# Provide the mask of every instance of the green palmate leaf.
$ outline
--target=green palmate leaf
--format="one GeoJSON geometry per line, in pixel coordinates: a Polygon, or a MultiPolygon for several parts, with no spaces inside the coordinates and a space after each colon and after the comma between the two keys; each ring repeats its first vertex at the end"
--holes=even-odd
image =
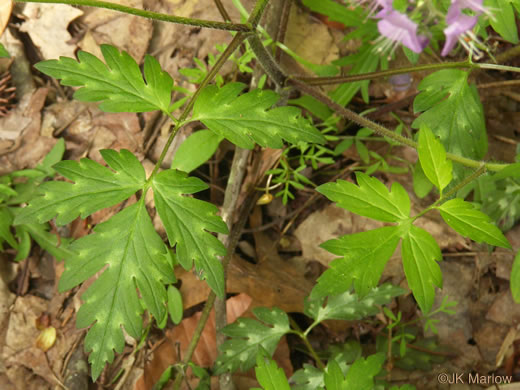
{"type": "Polygon", "coordinates": [[[62,85],[83,87],[75,92],[74,97],[80,101],[93,102],[101,102],[100,109],[107,112],[141,112],[161,110],[167,114],[170,104],[173,81],[169,74],[161,70],[160,65],[157,60],[150,56],[146,56],[144,66],[145,83],[138,65],[132,57],[127,53],[109,45],[101,45],[101,50],[107,65],[93,55],[83,51],[78,52],[79,61],[66,57],[62,57],[58,60],[43,61],[35,65],[38,70],[50,76],[61,80],[62,85]]]}
{"type": "Polygon", "coordinates": [[[304,363],[303,368],[296,371],[291,378],[290,381],[296,385],[291,386],[293,390],[324,390],[324,373],[319,369],[309,364],[304,363]]]}
{"type": "Polygon", "coordinates": [[[313,318],[317,323],[328,319],[345,320],[358,320],[378,313],[379,309],[378,305],[388,304],[395,297],[404,294],[405,290],[389,284],[385,284],[374,288],[365,296],[360,298],[355,294],[348,291],[338,295],[329,296],[324,307],[324,298],[306,300],[304,313],[313,318]]]}
{"type": "Polygon", "coordinates": [[[183,172],[175,170],[166,170],[155,176],[152,183],[157,211],[164,225],[171,246],[176,246],[176,252],[179,263],[186,269],[190,269],[194,263],[197,270],[219,297],[225,297],[225,288],[223,268],[217,256],[224,256],[226,252],[224,245],[210,232],[228,234],[228,228],[221,218],[216,215],[217,207],[207,202],[182,195],[191,194],[204,190],[209,187],[198,178],[188,176],[183,172]]]}
{"type": "Polygon", "coordinates": [[[498,227],[491,223],[488,216],[475,208],[472,204],[458,198],[448,201],[437,207],[446,223],[460,234],[477,242],[485,242],[491,245],[507,248],[511,248],[510,244],[498,227]]]}
{"type": "Polygon", "coordinates": [[[254,366],[256,356],[262,347],[268,354],[272,356],[281,337],[290,331],[288,315],[278,308],[266,309],[268,308],[256,308],[252,311],[256,317],[265,324],[250,318],[240,318],[236,322],[225,327],[221,332],[231,338],[224,343],[221,347],[221,353],[216,361],[214,374],[218,375],[224,372],[229,371],[233,372],[239,369],[244,372],[254,366]]]}
{"type": "Polygon", "coordinates": [[[154,228],[148,214],[142,197],[140,201],[124,209],[107,221],[96,226],[94,233],[74,242],[70,249],[78,254],[66,260],[66,267],[59,284],[60,291],[65,291],[83,282],[104,268],[101,275],[82,296],[84,302],[77,315],[77,326],[82,329],[91,325],[85,340],[85,349],[90,352],[89,360],[92,365],[92,375],[94,380],[99,376],[106,362],[113,362],[114,351],[121,353],[125,344],[124,337],[121,327],[123,326],[128,334],[137,339],[142,336],[142,319],[143,305],[159,322],[166,314],[167,293],[163,283],[175,283],[172,260],[166,247],[154,228]]]}
{"type": "Polygon", "coordinates": [[[394,252],[400,239],[401,229],[396,226],[390,226],[364,232],[343,236],[338,239],[327,241],[320,246],[333,254],[345,256],[331,262],[330,268],[322,274],[312,292],[313,298],[339,294],[349,290],[353,281],[357,293],[362,296],[366,295],[372,288],[376,287],[386,264],[388,260],[394,252]]]}
{"type": "Polygon", "coordinates": [[[511,290],[514,300],[518,303],[520,303],[520,250],[516,255],[515,259],[514,260],[513,266],[510,277],[511,290]]]}
{"type": "Polygon", "coordinates": [[[410,201],[405,189],[398,183],[393,183],[391,191],[380,181],[361,172],[356,172],[356,176],[358,185],[352,183],[344,180],[339,180],[334,183],[327,183],[318,187],[317,190],[339,206],[359,215],[386,222],[396,222],[408,219],[410,211],[410,201]]]}
{"type": "Polygon", "coordinates": [[[206,87],[201,93],[194,106],[192,120],[199,120],[211,130],[243,148],[252,149],[255,142],[264,147],[279,148],[283,146],[282,138],[293,144],[298,144],[302,142],[317,143],[323,144],[326,138],[306,119],[301,116],[301,110],[295,107],[288,106],[271,108],[279,99],[279,95],[272,91],[256,89],[238,96],[246,85],[239,83],[230,83],[219,89],[215,86],[206,87]]]}
{"type": "Polygon", "coordinates": [[[256,377],[259,383],[264,390],[291,390],[286,376],[283,370],[277,366],[276,362],[268,357],[264,352],[259,352],[256,359],[257,365],[255,368],[256,377]]]}
{"type": "Polygon", "coordinates": [[[446,152],[443,146],[435,137],[427,125],[422,125],[419,134],[419,145],[418,150],[420,163],[424,173],[431,182],[440,190],[441,194],[443,189],[452,181],[452,162],[446,158],[446,152]]]}
{"type": "Polygon", "coordinates": [[[303,0],[304,5],[313,11],[328,16],[332,20],[340,22],[347,26],[359,26],[363,24],[364,20],[359,9],[353,9],[342,4],[339,4],[331,0],[303,0]]]}
{"type": "Polygon", "coordinates": [[[76,183],[57,181],[47,182],[41,185],[40,190],[44,195],[36,198],[15,218],[15,224],[30,223],[36,221],[45,222],[57,216],[56,221],[57,225],[65,225],[79,216],[84,218],[98,210],[115,205],[128,198],[144,186],[146,180],[144,168],[133,154],[127,150],[123,150],[119,153],[113,150],[102,150],[101,154],[107,163],[114,171],[107,168],[98,163],[88,159],[82,159],[79,163],[74,161],[62,161],[55,165],[54,169],[62,175],[76,183]]]}
{"type": "Polygon", "coordinates": [[[367,359],[361,358],[357,359],[350,367],[346,375],[345,381],[343,385],[345,389],[368,390],[372,390],[374,386],[374,378],[381,370],[386,356],[382,353],[378,353],[365,358],[367,359]]]}
{"type": "Polygon", "coordinates": [[[490,9],[493,15],[489,20],[491,25],[496,32],[500,34],[503,38],[512,43],[517,44],[519,40],[518,37],[518,30],[517,30],[515,14],[510,0],[485,0],[484,5],[490,9]]]}
{"type": "Polygon", "coordinates": [[[443,259],[440,249],[435,240],[427,231],[412,225],[407,234],[403,237],[402,248],[402,257],[405,274],[409,285],[419,306],[424,313],[429,312],[433,304],[435,296],[435,286],[442,288],[442,273],[437,262],[443,259]]]}
{"type": "Polygon", "coordinates": [[[420,94],[414,99],[414,112],[424,111],[411,125],[416,128],[426,125],[437,135],[448,152],[476,159],[481,159],[487,151],[487,140],[483,110],[478,93],[474,85],[468,85],[468,78],[469,72],[456,69],[445,69],[431,74],[422,80],[418,87],[420,94]]]}
{"type": "Polygon", "coordinates": [[[433,185],[426,176],[422,168],[420,161],[414,166],[413,172],[413,188],[416,195],[421,199],[425,197],[432,189],[433,185]]]}
{"type": "Polygon", "coordinates": [[[209,130],[200,130],[190,135],[180,146],[175,153],[172,163],[171,168],[177,169],[189,173],[208,161],[215,152],[223,138],[217,134],[209,130]]]}

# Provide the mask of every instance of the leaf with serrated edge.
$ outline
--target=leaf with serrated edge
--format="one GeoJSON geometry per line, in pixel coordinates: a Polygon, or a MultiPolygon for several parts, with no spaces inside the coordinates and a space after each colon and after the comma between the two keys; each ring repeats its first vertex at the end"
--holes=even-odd
{"type": "Polygon", "coordinates": [[[390,226],[372,230],[343,236],[338,239],[330,240],[320,246],[333,254],[345,256],[331,262],[330,268],[321,275],[312,292],[313,298],[339,294],[350,289],[353,280],[357,294],[362,296],[367,294],[370,290],[377,285],[386,264],[394,252],[400,239],[401,230],[396,226],[390,226]]]}
{"type": "Polygon", "coordinates": [[[283,148],[283,139],[294,144],[304,142],[324,144],[326,138],[305,118],[301,116],[301,110],[295,107],[286,106],[271,108],[279,99],[279,95],[272,91],[256,89],[238,96],[246,85],[239,83],[230,83],[219,89],[216,85],[204,88],[194,105],[192,120],[199,120],[212,131],[226,138],[237,146],[248,149],[253,149],[255,142],[264,147],[277,148],[283,148]]]}
{"type": "Polygon", "coordinates": [[[82,87],[73,94],[76,99],[87,102],[101,102],[100,109],[106,112],[144,112],[158,110],[168,113],[173,85],[173,81],[169,74],[162,70],[157,60],[150,56],[146,56],[144,64],[145,83],[138,65],[134,59],[126,52],[109,45],[101,45],[101,50],[107,65],[90,53],[78,51],[78,61],[67,57],[62,57],[58,60],[51,60],[40,62],[34,66],[41,72],[57,79],[61,79],[61,84],[67,86],[78,86],[82,87]]]}
{"type": "Polygon", "coordinates": [[[256,308],[252,310],[257,319],[270,326],[267,326],[256,320],[249,318],[240,318],[236,322],[225,327],[221,332],[230,338],[220,348],[221,352],[215,364],[215,369],[214,374],[218,375],[228,371],[235,372],[238,368],[242,371],[246,371],[254,366],[256,356],[261,346],[268,354],[272,356],[281,337],[290,331],[288,315],[278,308],[256,308]]]}
{"type": "Polygon", "coordinates": [[[10,228],[13,221],[13,218],[10,212],[7,208],[0,208],[0,248],[1,250],[2,241],[7,241],[12,248],[17,248],[18,244],[11,232],[10,228]]]}
{"type": "Polygon", "coordinates": [[[458,198],[455,198],[444,203],[438,207],[442,217],[447,224],[460,234],[477,242],[485,242],[491,245],[498,246],[510,249],[511,245],[498,227],[491,223],[488,216],[475,208],[472,204],[458,198]]]}
{"type": "Polygon", "coordinates": [[[144,169],[136,157],[127,150],[123,150],[119,153],[113,150],[102,150],[101,154],[113,171],[90,159],[81,159],[79,163],[74,161],[61,161],[53,167],[60,174],[74,182],[53,181],[44,183],[39,187],[44,196],[35,197],[29,204],[15,219],[15,224],[30,223],[36,221],[42,223],[56,217],[56,225],[65,225],[79,216],[84,218],[101,209],[115,205],[128,198],[144,186],[146,179],[144,169]]]}
{"type": "Polygon", "coordinates": [[[329,296],[325,305],[323,307],[324,298],[314,299],[307,299],[305,303],[305,314],[319,322],[329,319],[344,320],[358,320],[378,313],[379,309],[378,305],[388,304],[395,297],[404,294],[405,290],[390,284],[384,284],[378,287],[375,287],[365,296],[361,298],[355,294],[348,291],[338,295],[329,296]]]}
{"type": "Polygon", "coordinates": [[[224,245],[214,236],[210,232],[228,234],[227,226],[220,217],[216,215],[217,207],[210,203],[182,195],[195,193],[206,189],[207,185],[199,179],[194,177],[188,177],[184,172],[170,169],[162,172],[155,176],[152,184],[157,211],[164,225],[171,246],[176,246],[177,259],[185,269],[189,270],[194,262],[197,271],[202,273],[202,277],[207,280],[208,284],[219,297],[224,297],[225,293],[224,275],[222,265],[216,256],[224,256],[226,252],[224,245]]]}
{"type": "Polygon", "coordinates": [[[513,298],[514,298],[515,302],[520,303],[520,250],[516,255],[514,261],[510,277],[511,290],[513,298]]]}
{"type": "Polygon", "coordinates": [[[456,69],[443,69],[424,78],[418,86],[420,93],[414,100],[414,112],[425,111],[413,122],[412,127],[419,128],[423,125],[427,125],[435,135],[439,136],[440,140],[448,152],[475,159],[481,159],[487,151],[487,139],[483,109],[478,93],[474,85],[468,85],[468,71],[456,69]]]}
{"type": "Polygon", "coordinates": [[[365,358],[359,358],[351,365],[346,375],[344,385],[344,389],[368,390],[372,390],[374,386],[374,377],[380,372],[386,356],[382,353],[378,353],[365,358]]]}
{"type": "Polygon", "coordinates": [[[452,181],[452,162],[446,158],[446,152],[442,144],[435,137],[429,128],[425,125],[422,125],[419,134],[419,142],[418,151],[420,163],[424,173],[431,182],[440,190],[441,194],[443,189],[452,181]]]}
{"type": "Polygon", "coordinates": [[[142,335],[142,314],[143,310],[140,300],[155,318],[159,321],[165,316],[167,295],[164,283],[171,283],[175,282],[171,260],[166,247],[154,228],[145,206],[143,197],[140,201],[124,209],[107,221],[96,226],[94,233],[74,242],[70,249],[78,254],[66,260],[64,272],[59,284],[59,290],[64,291],[78,285],[106,267],[101,275],[82,296],[84,302],[77,315],[77,326],[82,329],[91,325],[85,340],[85,349],[90,352],[89,360],[92,365],[92,374],[94,381],[99,376],[106,362],[113,362],[114,351],[121,353],[125,344],[122,325],[128,334],[138,340],[142,335]]]}
{"type": "Polygon", "coordinates": [[[409,218],[410,210],[410,201],[405,189],[398,183],[393,183],[391,191],[380,181],[361,172],[356,172],[356,176],[358,185],[344,180],[339,180],[334,183],[327,183],[318,187],[317,190],[339,206],[359,215],[386,222],[397,222],[409,218]]]}
{"type": "Polygon", "coordinates": [[[324,373],[324,383],[327,390],[343,390],[343,386],[344,378],[342,371],[338,363],[334,359],[330,359],[328,363],[326,369],[324,373]]]}
{"type": "Polygon", "coordinates": [[[442,273],[437,262],[443,259],[439,246],[433,237],[426,231],[418,227],[412,225],[407,234],[403,237],[402,248],[402,258],[404,270],[408,284],[423,313],[428,313],[433,305],[435,294],[435,286],[442,288],[442,273]]]}
{"type": "Polygon", "coordinates": [[[312,365],[304,363],[303,368],[296,371],[290,379],[290,382],[295,384],[292,387],[293,390],[320,390],[324,389],[324,372],[317,368],[312,365]]]}
{"type": "Polygon", "coordinates": [[[259,352],[257,356],[257,365],[255,369],[256,378],[257,380],[264,390],[290,390],[290,386],[283,370],[277,366],[276,362],[268,357],[264,356],[264,352],[259,352]]]}

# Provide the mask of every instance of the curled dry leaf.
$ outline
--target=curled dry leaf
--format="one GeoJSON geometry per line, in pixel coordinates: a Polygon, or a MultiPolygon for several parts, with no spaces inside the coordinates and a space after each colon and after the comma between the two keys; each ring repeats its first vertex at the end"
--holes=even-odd
{"type": "Polygon", "coordinates": [[[3,33],[7,25],[11,15],[13,7],[13,0],[3,0],[1,5],[0,3],[0,36],[3,33]]]}

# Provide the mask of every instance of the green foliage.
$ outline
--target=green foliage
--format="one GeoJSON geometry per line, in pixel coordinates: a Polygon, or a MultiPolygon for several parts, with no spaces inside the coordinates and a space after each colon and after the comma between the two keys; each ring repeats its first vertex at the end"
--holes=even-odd
{"type": "Polygon", "coordinates": [[[323,390],[324,382],[324,373],[319,369],[309,364],[304,363],[303,368],[296,371],[290,379],[290,382],[295,384],[292,387],[293,390],[323,390]]]}
{"type": "Polygon", "coordinates": [[[269,309],[265,308],[256,308],[252,310],[254,314],[263,323],[249,318],[240,318],[236,322],[225,327],[221,332],[231,338],[224,343],[221,347],[221,352],[215,364],[215,374],[220,374],[227,371],[233,372],[239,369],[244,372],[254,366],[256,356],[262,347],[271,357],[281,337],[290,331],[288,315],[278,308],[269,309]]]}
{"type": "Polygon", "coordinates": [[[224,256],[226,252],[224,245],[210,232],[229,234],[226,224],[216,214],[218,208],[210,203],[182,195],[192,194],[206,189],[208,186],[198,178],[189,177],[183,172],[175,170],[166,170],[153,177],[152,185],[157,211],[164,224],[170,245],[176,247],[177,260],[186,269],[190,269],[194,259],[196,270],[204,278],[219,297],[225,297],[225,288],[223,267],[216,256],[224,256]]]}
{"type": "Polygon", "coordinates": [[[437,207],[444,221],[457,232],[462,235],[468,237],[477,242],[485,242],[491,245],[498,246],[511,249],[511,245],[500,230],[500,229],[490,222],[490,218],[485,214],[478,210],[470,203],[458,198],[448,201],[437,207]]]}
{"type": "Polygon", "coordinates": [[[255,142],[264,147],[279,148],[283,146],[282,138],[295,145],[301,142],[324,143],[325,139],[321,134],[309,121],[302,117],[299,108],[289,106],[270,108],[280,99],[276,92],[256,89],[238,96],[246,85],[239,83],[230,83],[219,89],[215,86],[209,86],[204,89],[195,103],[193,110],[192,120],[199,120],[211,130],[243,148],[249,149],[253,148],[255,142]]]}
{"type": "Polygon", "coordinates": [[[369,356],[365,359],[363,358],[357,359],[348,370],[345,380],[343,383],[343,389],[348,389],[371,390],[374,385],[374,377],[380,372],[385,359],[385,354],[380,353],[369,356]]]}
{"type": "Polygon", "coordinates": [[[420,164],[425,175],[439,190],[442,197],[442,191],[452,180],[452,162],[446,158],[446,152],[443,146],[435,137],[429,128],[424,124],[419,131],[419,144],[418,151],[420,164]]]}
{"type": "Polygon", "coordinates": [[[467,157],[477,159],[483,158],[487,150],[487,141],[483,111],[475,85],[468,85],[468,78],[469,72],[455,69],[445,69],[436,72],[424,78],[418,86],[420,93],[414,100],[414,112],[424,112],[411,124],[415,129],[425,125],[430,128],[435,135],[439,136],[442,143],[448,152],[467,157]]]}
{"type": "Polygon", "coordinates": [[[520,250],[516,255],[514,261],[510,277],[511,289],[512,295],[514,299],[517,303],[520,303],[520,250]]]}
{"type": "Polygon", "coordinates": [[[67,259],[65,271],[59,283],[59,291],[65,291],[85,281],[106,266],[102,274],[82,296],[84,302],[77,315],[77,326],[81,328],[91,326],[85,339],[85,349],[91,352],[89,360],[92,364],[92,376],[95,380],[100,374],[106,362],[113,362],[114,352],[122,353],[125,342],[121,326],[128,334],[137,339],[141,338],[142,328],[141,315],[144,307],[159,321],[166,315],[167,292],[163,284],[175,282],[172,259],[162,240],[156,232],[145,207],[143,197],[139,202],[124,209],[105,222],[96,226],[94,233],[74,242],[71,248],[78,254],[67,259]]]}
{"type": "Polygon", "coordinates": [[[21,261],[28,257],[31,249],[31,238],[42,248],[59,260],[66,258],[72,254],[68,247],[71,240],[64,238],[59,238],[56,232],[51,232],[48,223],[39,223],[29,219],[24,223],[16,226],[13,234],[11,226],[18,215],[25,210],[18,206],[34,198],[37,193],[38,185],[46,179],[55,176],[55,170],[51,167],[62,159],[65,147],[64,140],[60,138],[55,145],[36,168],[12,172],[8,175],[0,177],[0,250],[3,250],[3,243],[7,241],[8,245],[17,250],[15,261],[21,261]]]}
{"type": "Polygon", "coordinates": [[[257,365],[255,368],[256,378],[264,390],[290,390],[289,384],[283,370],[277,366],[276,362],[269,358],[268,354],[264,352],[258,352],[256,360],[257,365]]]}
{"type": "Polygon", "coordinates": [[[368,293],[372,288],[376,287],[387,261],[394,252],[400,239],[400,229],[394,225],[350,235],[346,235],[334,240],[329,240],[320,246],[332,253],[343,257],[332,261],[329,267],[320,277],[312,292],[312,297],[322,297],[328,295],[335,295],[349,290],[353,281],[357,293],[362,296],[368,293]]]}
{"type": "Polygon", "coordinates": [[[7,50],[1,42],[0,45],[0,58],[9,58],[10,56],[9,52],[7,50]]]}
{"type": "Polygon", "coordinates": [[[355,294],[348,291],[338,295],[329,296],[325,305],[324,304],[325,298],[313,299],[307,300],[305,306],[305,314],[312,318],[317,322],[321,322],[328,319],[345,320],[349,321],[353,320],[357,320],[379,313],[378,305],[388,304],[393,298],[405,293],[404,289],[388,284],[384,284],[380,286],[373,288],[368,294],[361,298],[355,294]]]}
{"type": "Polygon", "coordinates": [[[171,166],[171,168],[177,169],[189,173],[208,161],[215,152],[223,138],[217,134],[208,130],[201,130],[191,134],[179,147],[176,151],[171,166]]]}
{"type": "Polygon", "coordinates": [[[357,186],[350,182],[343,180],[339,180],[334,183],[327,183],[317,188],[317,191],[321,193],[331,200],[335,202],[341,207],[359,215],[386,222],[396,222],[408,219],[410,211],[410,201],[408,195],[402,186],[398,182],[393,184],[390,192],[386,186],[377,179],[360,172],[356,172],[357,186]]]}
{"type": "Polygon", "coordinates": [[[100,109],[107,112],[142,112],[158,110],[169,113],[173,81],[169,74],[161,70],[160,65],[157,60],[150,56],[146,56],[144,66],[145,82],[138,65],[132,57],[126,52],[109,45],[100,45],[106,64],[93,55],[83,51],[78,52],[78,61],[67,57],[62,57],[58,60],[50,60],[41,62],[35,65],[38,70],[50,76],[61,80],[62,85],[83,87],[75,92],[74,97],[79,100],[87,102],[101,101],[100,109]]]}
{"type": "Polygon", "coordinates": [[[437,262],[442,260],[442,255],[439,246],[433,237],[425,230],[412,225],[410,229],[403,238],[402,245],[402,257],[404,270],[409,286],[423,313],[427,313],[431,308],[433,304],[435,296],[435,286],[442,288],[442,273],[437,262]]]}
{"type": "Polygon", "coordinates": [[[64,161],[55,165],[54,170],[76,183],[57,181],[46,182],[39,187],[43,196],[37,197],[16,217],[15,224],[27,223],[35,220],[41,223],[56,217],[56,224],[65,225],[79,216],[84,218],[101,209],[115,205],[128,198],[144,186],[146,180],[144,168],[133,154],[126,150],[122,150],[119,153],[113,150],[104,150],[100,153],[113,171],[92,160],[84,158],[79,163],[74,161],[64,161]]]}
{"type": "Polygon", "coordinates": [[[483,3],[492,10],[493,17],[489,18],[489,22],[495,31],[502,37],[513,44],[517,44],[519,40],[518,37],[518,30],[517,30],[515,14],[510,0],[487,0],[483,3]]]}
{"type": "Polygon", "coordinates": [[[183,306],[182,297],[180,292],[174,285],[169,285],[167,291],[167,305],[169,314],[171,319],[173,323],[178,324],[180,323],[183,317],[183,306]]]}

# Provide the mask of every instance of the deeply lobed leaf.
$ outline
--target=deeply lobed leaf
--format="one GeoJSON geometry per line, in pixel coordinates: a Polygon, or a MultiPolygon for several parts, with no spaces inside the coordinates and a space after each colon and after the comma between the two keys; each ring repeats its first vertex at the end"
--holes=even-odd
{"type": "Polygon", "coordinates": [[[317,191],[321,193],[331,200],[337,203],[339,206],[359,215],[386,222],[398,222],[409,218],[410,210],[410,201],[405,189],[398,183],[393,183],[391,191],[380,181],[361,172],[356,172],[357,185],[348,181],[340,180],[334,183],[327,183],[318,187],[317,191]]]}
{"type": "Polygon", "coordinates": [[[442,273],[437,262],[443,259],[439,246],[433,237],[425,230],[412,225],[407,234],[403,237],[402,248],[402,255],[404,271],[411,290],[423,313],[429,312],[433,304],[435,296],[435,286],[442,288],[442,273]]]}
{"type": "Polygon", "coordinates": [[[323,307],[324,298],[314,299],[307,300],[305,304],[305,314],[313,318],[317,323],[328,319],[345,320],[349,321],[361,319],[378,313],[380,309],[378,305],[388,304],[395,297],[404,294],[405,290],[390,284],[384,284],[378,287],[374,287],[366,296],[360,298],[355,294],[348,291],[338,295],[329,296],[325,305],[323,307]]]}
{"type": "Polygon", "coordinates": [[[36,221],[43,223],[55,217],[57,225],[65,225],[79,216],[84,218],[98,210],[115,205],[128,198],[144,186],[146,179],[144,169],[136,157],[127,150],[121,150],[119,153],[113,150],[102,150],[101,154],[113,171],[94,161],[84,158],[80,162],[70,161],[61,161],[53,167],[60,174],[74,182],[53,181],[44,183],[39,187],[44,196],[36,197],[21,212],[15,219],[15,224],[30,223],[36,221]]]}
{"type": "Polygon", "coordinates": [[[197,270],[219,297],[225,297],[225,286],[223,268],[217,256],[225,256],[226,250],[223,245],[211,232],[227,234],[228,230],[226,225],[221,218],[216,215],[217,207],[207,202],[185,196],[187,194],[192,194],[206,189],[207,185],[199,179],[194,177],[189,177],[183,172],[171,169],[162,172],[154,177],[152,184],[157,211],[164,225],[171,246],[176,246],[177,259],[185,269],[191,269],[194,260],[197,270]]]}
{"type": "Polygon", "coordinates": [[[143,305],[159,322],[166,314],[166,304],[167,294],[163,283],[175,283],[172,262],[168,250],[155,230],[145,207],[143,197],[139,202],[124,209],[105,222],[96,226],[94,233],[72,243],[71,250],[77,254],[67,259],[65,270],[59,284],[60,291],[65,291],[83,282],[106,267],[101,275],[82,296],[84,302],[77,315],[77,326],[82,329],[91,325],[85,340],[85,349],[90,352],[89,360],[92,365],[92,376],[94,380],[99,376],[106,362],[113,362],[114,351],[121,353],[125,344],[122,325],[128,334],[137,339],[141,338],[143,305]]]}
{"type": "Polygon", "coordinates": [[[264,147],[277,148],[283,148],[283,140],[296,144],[303,142],[324,144],[326,138],[306,119],[301,116],[301,110],[295,107],[288,106],[272,108],[279,99],[279,95],[272,91],[256,89],[238,96],[246,86],[240,83],[229,83],[221,88],[213,85],[205,88],[196,101],[193,110],[192,120],[199,120],[211,130],[240,147],[250,149],[254,147],[255,142],[264,147]]]}
{"type": "Polygon", "coordinates": [[[173,81],[169,74],[161,70],[160,65],[156,59],[150,56],[146,56],[144,64],[144,74],[146,78],[146,84],[135,60],[126,52],[109,45],[101,45],[101,49],[106,65],[100,59],[89,53],[82,51],[78,51],[78,61],[67,57],[62,57],[58,60],[50,60],[41,62],[35,65],[38,70],[50,76],[61,80],[62,85],[83,87],[75,92],[74,97],[80,101],[91,102],[101,101],[100,109],[107,112],[142,112],[158,110],[168,113],[173,85],[173,81]]]}
{"type": "Polygon", "coordinates": [[[493,224],[488,216],[475,208],[472,204],[459,198],[455,198],[448,201],[437,207],[439,210],[444,221],[458,233],[477,242],[485,242],[491,245],[498,246],[510,249],[511,245],[498,227],[493,224]]]}
{"type": "Polygon", "coordinates": [[[225,335],[231,338],[224,343],[220,348],[221,352],[215,364],[215,374],[220,374],[227,371],[233,372],[239,369],[244,372],[254,366],[256,356],[262,347],[268,354],[272,356],[281,337],[290,331],[288,315],[278,308],[266,309],[268,308],[256,308],[252,311],[256,317],[265,324],[250,318],[240,318],[236,322],[225,327],[222,331],[225,335]]]}
{"type": "Polygon", "coordinates": [[[437,135],[448,152],[475,159],[481,159],[487,151],[487,138],[483,110],[478,93],[474,85],[468,85],[468,78],[469,72],[456,69],[444,69],[425,77],[418,86],[420,93],[414,100],[414,112],[424,111],[411,125],[416,128],[426,125],[437,135]]]}
{"type": "Polygon", "coordinates": [[[349,235],[322,243],[321,247],[334,254],[344,256],[331,262],[330,268],[322,274],[312,292],[312,297],[316,298],[331,295],[339,294],[349,290],[353,281],[357,293],[362,296],[367,294],[372,288],[376,287],[387,262],[395,250],[400,239],[401,231],[398,226],[390,226],[349,235]]]}

